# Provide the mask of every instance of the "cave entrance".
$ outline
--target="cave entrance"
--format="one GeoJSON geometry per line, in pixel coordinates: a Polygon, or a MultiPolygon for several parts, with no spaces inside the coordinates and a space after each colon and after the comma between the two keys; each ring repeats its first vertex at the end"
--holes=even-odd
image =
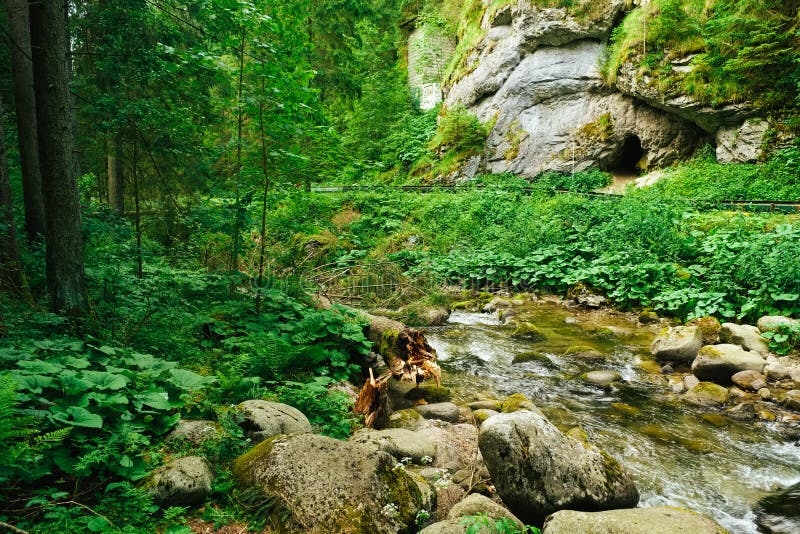
{"type": "Polygon", "coordinates": [[[625,138],[619,159],[617,164],[612,170],[614,174],[623,175],[639,175],[640,171],[638,165],[645,153],[642,147],[641,140],[637,135],[632,135],[625,138]]]}

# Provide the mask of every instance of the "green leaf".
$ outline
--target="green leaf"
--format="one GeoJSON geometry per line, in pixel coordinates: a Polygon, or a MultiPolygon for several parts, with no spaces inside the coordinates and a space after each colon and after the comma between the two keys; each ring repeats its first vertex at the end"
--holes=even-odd
{"type": "Polygon", "coordinates": [[[168,373],[172,376],[168,381],[180,389],[188,390],[201,388],[216,381],[216,377],[203,376],[188,370],[182,369],[170,369],[168,373]]]}
{"type": "Polygon", "coordinates": [[[167,410],[173,407],[169,401],[168,393],[151,391],[144,394],[141,398],[143,404],[159,410],[167,410]]]}
{"type": "Polygon", "coordinates": [[[17,362],[17,366],[32,374],[41,374],[45,375],[57,373],[64,369],[64,366],[50,361],[36,360],[30,360],[26,361],[21,361],[17,362]]]}
{"type": "Polygon", "coordinates": [[[85,408],[73,406],[68,408],[63,412],[57,412],[51,416],[53,420],[58,421],[73,426],[89,428],[102,428],[103,424],[103,420],[101,416],[92,413],[85,409],[85,408]],[[71,417],[66,417],[67,415],[71,417]]]}
{"type": "Polygon", "coordinates": [[[127,377],[117,374],[113,374],[108,372],[98,371],[84,371],[82,376],[87,380],[96,388],[100,390],[118,390],[123,388],[127,385],[129,381],[127,377]]]}
{"type": "Polygon", "coordinates": [[[110,528],[112,525],[106,518],[94,516],[87,523],[87,527],[89,531],[94,532],[103,532],[110,528]]]}
{"type": "Polygon", "coordinates": [[[84,392],[90,389],[92,385],[90,381],[83,380],[75,376],[62,376],[60,379],[61,385],[66,395],[69,396],[76,395],[84,392]]]}
{"type": "Polygon", "coordinates": [[[49,387],[53,385],[55,381],[53,377],[38,375],[22,375],[14,373],[13,376],[19,385],[19,389],[31,392],[37,394],[42,393],[42,388],[49,387]]]}

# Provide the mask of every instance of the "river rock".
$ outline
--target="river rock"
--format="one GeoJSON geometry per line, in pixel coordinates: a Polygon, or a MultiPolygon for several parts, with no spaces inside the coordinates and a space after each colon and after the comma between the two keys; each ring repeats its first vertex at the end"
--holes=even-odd
{"type": "Polygon", "coordinates": [[[757,320],[757,327],[760,332],[776,331],[781,327],[794,327],[800,324],[797,319],[794,319],[783,316],[763,316],[757,320]]]}
{"type": "Polygon", "coordinates": [[[433,463],[436,456],[436,445],[428,437],[421,433],[399,428],[393,428],[382,430],[369,429],[365,428],[358,431],[350,437],[349,441],[374,447],[393,456],[398,460],[409,457],[414,463],[421,464],[433,463]]]}
{"type": "Polygon", "coordinates": [[[154,472],[150,481],[147,485],[155,501],[164,507],[179,506],[190,506],[202,503],[210,493],[213,480],[213,475],[210,464],[204,457],[190,456],[174,460],[154,472]]]}
{"type": "Polygon", "coordinates": [[[785,406],[793,410],[800,410],[800,390],[791,390],[786,392],[784,397],[782,401],[785,406]]]}
{"type": "Polygon", "coordinates": [[[276,435],[285,434],[307,433],[312,431],[311,424],[303,413],[293,407],[280,403],[261,400],[249,400],[238,405],[238,409],[245,416],[242,425],[245,431],[256,443],[276,435]]]}
{"type": "Polygon", "coordinates": [[[477,494],[471,494],[451,508],[448,514],[448,519],[455,519],[470,516],[485,515],[491,518],[496,519],[506,518],[511,520],[521,529],[524,525],[517,517],[508,510],[499,504],[483,495],[477,494]]]}
{"type": "Polygon", "coordinates": [[[410,528],[421,508],[422,498],[417,484],[404,468],[396,468],[396,461],[392,456],[373,447],[312,434],[276,436],[261,443],[234,461],[232,471],[235,479],[242,489],[262,491],[265,500],[272,501],[271,514],[288,530],[308,532],[345,532],[357,527],[359,532],[393,534],[410,528]]]}
{"type": "Polygon", "coordinates": [[[686,401],[696,405],[714,407],[724,405],[728,400],[730,395],[728,389],[712,382],[700,382],[686,393],[683,397],[686,401]]]}
{"type": "Polygon", "coordinates": [[[687,375],[683,380],[686,391],[690,390],[700,383],[700,381],[696,376],[692,375],[687,375]]]}
{"type": "Polygon", "coordinates": [[[639,323],[644,324],[652,324],[658,322],[659,318],[657,314],[653,311],[649,310],[644,310],[638,314],[637,318],[639,323]]]}
{"type": "Polygon", "coordinates": [[[748,352],[739,346],[730,344],[720,344],[722,345],[705,346],[699,352],[692,365],[692,373],[702,381],[710,381],[729,384],[733,375],[741,371],[752,370],[761,373],[765,365],[765,360],[757,351],[748,352]]]}
{"type": "Polygon", "coordinates": [[[476,422],[480,426],[486,420],[491,417],[500,413],[494,410],[484,409],[474,410],[473,414],[476,422]]]}
{"type": "Polygon", "coordinates": [[[445,468],[452,472],[464,469],[479,469],[483,465],[481,456],[478,447],[478,428],[472,424],[451,424],[437,420],[426,420],[418,432],[426,437],[431,442],[435,444],[437,453],[433,467],[445,468]]]}
{"type": "Polygon", "coordinates": [[[608,386],[614,382],[618,382],[622,380],[622,375],[615,371],[606,371],[602,370],[600,371],[592,371],[582,375],[582,379],[590,383],[603,387],[608,386]]]}
{"type": "Polygon", "coordinates": [[[660,360],[665,361],[670,361],[682,363],[690,363],[697,355],[703,344],[703,335],[701,329],[695,326],[670,327],[656,337],[651,346],[651,353],[660,360]]]}
{"type": "Polygon", "coordinates": [[[543,416],[543,414],[535,404],[523,394],[519,393],[514,393],[508,397],[502,402],[501,409],[502,413],[509,413],[524,410],[533,411],[543,416]]]}
{"type": "Polygon", "coordinates": [[[209,439],[213,439],[220,435],[221,431],[218,424],[212,421],[202,420],[188,420],[180,419],[174,430],[169,433],[164,440],[167,442],[178,442],[182,441],[198,445],[209,439]]]}
{"type": "Polygon", "coordinates": [[[769,401],[772,400],[772,394],[770,390],[766,387],[759,389],[757,392],[760,398],[765,401],[769,401]]]}
{"type": "Polygon", "coordinates": [[[741,371],[735,374],[731,378],[732,382],[743,389],[756,392],[761,389],[766,387],[767,385],[764,375],[754,370],[748,370],[744,371],[741,371]]]}
{"type": "Polygon", "coordinates": [[[632,480],[615,459],[592,446],[588,447],[564,435],[544,417],[529,411],[520,411],[492,417],[483,424],[479,437],[480,449],[499,495],[515,515],[526,522],[542,521],[549,513],[574,506],[603,509],[635,506],[640,496],[632,480]]]}
{"type": "Polygon", "coordinates": [[[389,428],[399,428],[411,430],[416,430],[423,426],[425,421],[421,414],[416,410],[412,408],[400,410],[390,413],[389,420],[389,428]]]}
{"type": "Polygon", "coordinates": [[[501,410],[502,402],[495,400],[477,400],[479,401],[474,401],[467,404],[468,407],[473,410],[485,409],[492,410],[501,410]]]}
{"type": "Polygon", "coordinates": [[[482,311],[485,313],[493,313],[498,310],[512,308],[514,304],[509,300],[498,297],[495,297],[488,303],[484,306],[482,311]]]}
{"type": "Polygon", "coordinates": [[[719,334],[721,327],[721,325],[718,319],[712,316],[707,316],[693,319],[687,322],[687,326],[697,326],[701,331],[703,335],[703,345],[719,344],[719,334]]]}
{"type": "Polygon", "coordinates": [[[763,372],[767,379],[771,381],[778,381],[786,379],[790,377],[789,369],[780,363],[776,362],[766,363],[763,372]]]}
{"type": "Polygon", "coordinates": [[[545,341],[546,336],[540,332],[538,328],[533,324],[529,322],[519,322],[511,335],[513,338],[537,342],[545,341]]]}
{"type": "Polygon", "coordinates": [[[569,510],[558,511],[547,518],[543,530],[543,534],[676,534],[684,533],[699,534],[727,534],[726,530],[709,518],[685,509],[664,506],[658,507],[612,510],[600,512],[585,512],[569,510]]]}
{"type": "Polygon", "coordinates": [[[770,534],[795,534],[800,532],[800,483],[763,498],[755,508],[758,525],[766,532],[770,534]]]}
{"type": "Polygon", "coordinates": [[[769,353],[769,346],[767,341],[761,337],[759,329],[751,325],[739,325],[732,323],[722,323],[720,331],[720,342],[738,345],[748,351],[755,351],[765,355],[769,353]]]}
{"type": "Polygon", "coordinates": [[[586,360],[598,360],[603,358],[603,354],[593,347],[582,345],[575,345],[567,348],[564,352],[564,356],[572,356],[570,357],[586,360]]]}
{"type": "Polygon", "coordinates": [[[452,423],[458,423],[460,418],[460,408],[455,404],[451,402],[444,402],[440,403],[417,405],[415,408],[425,419],[435,419],[452,423]]]}

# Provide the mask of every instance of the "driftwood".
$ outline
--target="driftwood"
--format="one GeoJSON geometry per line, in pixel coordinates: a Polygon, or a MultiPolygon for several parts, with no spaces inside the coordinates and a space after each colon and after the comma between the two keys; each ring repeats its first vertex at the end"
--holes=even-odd
{"type": "Polygon", "coordinates": [[[385,317],[366,315],[369,321],[368,337],[377,347],[379,353],[387,363],[389,370],[376,378],[370,368],[370,376],[361,390],[354,408],[355,412],[365,415],[365,426],[385,427],[391,409],[388,401],[387,382],[391,377],[403,381],[412,381],[418,384],[430,378],[436,379],[437,385],[441,385],[441,370],[435,362],[436,352],[429,344],[421,332],[407,327],[401,323],[385,317]]]}

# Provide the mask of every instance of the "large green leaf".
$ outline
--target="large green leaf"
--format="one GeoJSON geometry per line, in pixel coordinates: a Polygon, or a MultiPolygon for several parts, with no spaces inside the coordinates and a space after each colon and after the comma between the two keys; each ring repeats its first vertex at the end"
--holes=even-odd
{"type": "Polygon", "coordinates": [[[167,410],[173,407],[169,401],[168,393],[164,392],[151,391],[144,394],[141,398],[143,404],[159,410],[167,410]]]}
{"type": "Polygon", "coordinates": [[[96,389],[103,390],[119,390],[123,388],[128,384],[129,380],[127,377],[117,374],[99,371],[84,371],[82,377],[90,382],[96,389]]]}
{"type": "Polygon", "coordinates": [[[19,389],[37,394],[42,393],[42,388],[53,386],[55,379],[52,377],[34,374],[30,375],[13,373],[13,376],[19,385],[19,389]]]}
{"type": "Polygon", "coordinates": [[[22,368],[25,372],[33,374],[41,374],[46,375],[59,373],[65,366],[50,361],[38,360],[28,360],[26,361],[21,361],[17,362],[18,367],[22,368]]]}
{"type": "Polygon", "coordinates": [[[62,412],[57,412],[52,415],[52,419],[69,425],[88,428],[102,428],[103,424],[103,420],[101,416],[92,413],[84,408],[74,406],[68,408],[62,412]]]}
{"type": "Polygon", "coordinates": [[[203,376],[188,370],[182,369],[170,369],[169,372],[171,376],[169,382],[181,389],[188,390],[201,388],[216,381],[216,377],[203,376]]]}

